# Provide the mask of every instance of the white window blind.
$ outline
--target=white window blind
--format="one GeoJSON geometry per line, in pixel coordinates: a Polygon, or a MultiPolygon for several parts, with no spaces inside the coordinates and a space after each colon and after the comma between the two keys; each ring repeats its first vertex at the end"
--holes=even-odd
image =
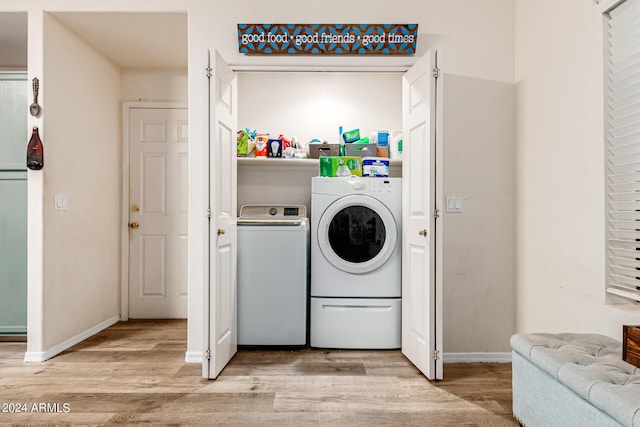
{"type": "Polygon", "coordinates": [[[627,0],[609,12],[607,32],[608,48],[606,101],[607,107],[607,161],[606,165],[607,185],[607,293],[640,302],[640,23],[640,0],[627,0]]]}

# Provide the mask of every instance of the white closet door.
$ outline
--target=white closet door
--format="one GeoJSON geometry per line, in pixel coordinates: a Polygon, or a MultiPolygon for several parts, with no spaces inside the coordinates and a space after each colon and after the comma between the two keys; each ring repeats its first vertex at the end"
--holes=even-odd
{"type": "Polygon", "coordinates": [[[236,150],[237,106],[237,79],[234,73],[217,52],[212,52],[209,57],[210,70],[209,89],[209,202],[211,213],[209,232],[209,268],[208,287],[205,293],[208,307],[206,320],[205,355],[203,366],[203,376],[214,380],[237,352],[237,280],[236,271],[237,249],[236,199],[237,195],[236,150]]]}
{"type": "Polygon", "coordinates": [[[441,334],[441,323],[437,317],[441,311],[441,298],[436,292],[435,269],[435,167],[436,80],[433,71],[435,67],[435,52],[428,51],[403,77],[403,259],[402,292],[402,352],[428,379],[442,379],[442,358],[439,346],[441,334]]]}

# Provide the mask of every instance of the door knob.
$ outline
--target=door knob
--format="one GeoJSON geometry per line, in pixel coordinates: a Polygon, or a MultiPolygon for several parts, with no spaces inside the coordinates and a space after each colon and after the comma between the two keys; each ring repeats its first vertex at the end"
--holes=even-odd
{"type": "Polygon", "coordinates": [[[129,225],[130,228],[135,229],[139,228],[140,224],[138,222],[134,221],[135,222],[131,222],[129,225]]]}
{"type": "Polygon", "coordinates": [[[138,212],[140,210],[139,205],[134,204],[133,206],[132,204],[131,210],[134,212],[138,212]]]}
{"type": "Polygon", "coordinates": [[[421,236],[425,236],[425,238],[427,234],[427,230],[425,229],[421,230],[419,232],[420,237],[421,236]]]}
{"type": "Polygon", "coordinates": [[[218,229],[217,232],[218,235],[223,235],[225,234],[225,230],[223,229],[218,229]]]}

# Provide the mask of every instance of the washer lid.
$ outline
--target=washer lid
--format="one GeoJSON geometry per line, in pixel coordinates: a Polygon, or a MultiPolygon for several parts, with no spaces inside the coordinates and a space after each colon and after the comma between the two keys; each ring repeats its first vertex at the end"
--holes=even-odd
{"type": "Polygon", "coordinates": [[[359,274],[370,272],[382,266],[392,254],[397,240],[397,227],[392,214],[384,204],[372,197],[360,195],[349,195],[339,199],[327,207],[319,220],[317,232],[318,243],[323,256],[334,266],[342,271],[359,274]]]}

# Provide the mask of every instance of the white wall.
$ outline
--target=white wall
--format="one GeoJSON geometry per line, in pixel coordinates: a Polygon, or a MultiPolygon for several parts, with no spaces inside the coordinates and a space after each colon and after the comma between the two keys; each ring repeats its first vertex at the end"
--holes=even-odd
{"type": "Polygon", "coordinates": [[[44,16],[44,76],[42,80],[43,100],[45,168],[41,171],[44,175],[44,349],[49,349],[106,321],[117,319],[119,314],[119,270],[120,190],[119,71],[116,66],[98,54],[75,35],[48,14],[44,16]],[[68,201],[68,211],[54,211],[54,195],[64,195],[68,201]]]}
{"type": "Polygon", "coordinates": [[[270,134],[275,138],[281,133],[288,137],[295,136],[302,142],[308,142],[313,138],[338,144],[338,130],[341,125],[344,131],[359,128],[363,137],[377,130],[386,130],[401,129],[402,125],[401,103],[402,99],[402,84],[401,73],[347,73],[245,72],[238,75],[238,125],[240,129],[248,128],[270,134]]]}
{"type": "Polygon", "coordinates": [[[184,102],[186,105],[188,98],[188,78],[186,69],[121,69],[121,101],[131,101],[184,102]]]}
{"type": "Polygon", "coordinates": [[[515,138],[515,88],[514,84],[444,74],[443,126],[444,152],[444,196],[457,196],[463,198],[463,211],[449,214],[442,205],[443,245],[443,292],[444,296],[443,327],[445,353],[510,352],[509,338],[515,331],[515,138]]]}
{"type": "Polygon", "coordinates": [[[517,329],[521,332],[542,331],[551,332],[566,331],[602,333],[621,340],[623,323],[639,323],[640,312],[605,305],[604,197],[603,62],[603,22],[599,7],[588,1],[516,0],[516,79],[518,95],[517,201],[517,329]]]}

